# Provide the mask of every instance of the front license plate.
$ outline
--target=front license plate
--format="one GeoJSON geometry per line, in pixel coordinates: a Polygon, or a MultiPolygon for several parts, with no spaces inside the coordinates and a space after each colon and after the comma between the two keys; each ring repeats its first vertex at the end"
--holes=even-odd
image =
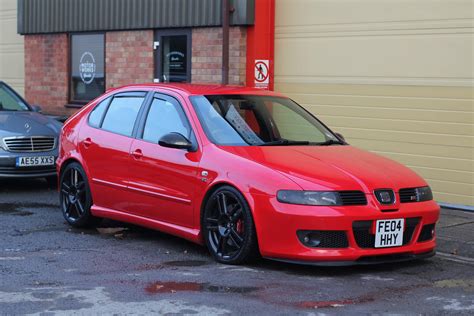
{"type": "Polygon", "coordinates": [[[33,157],[18,157],[16,161],[16,166],[19,167],[42,166],[49,166],[54,165],[55,161],[55,157],[53,156],[35,156],[33,157]]]}
{"type": "Polygon", "coordinates": [[[375,241],[375,248],[390,247],[403,246],[404,219],[392,219],[390,220],[377,220],[375,230],[376,228],[375,241]]]}

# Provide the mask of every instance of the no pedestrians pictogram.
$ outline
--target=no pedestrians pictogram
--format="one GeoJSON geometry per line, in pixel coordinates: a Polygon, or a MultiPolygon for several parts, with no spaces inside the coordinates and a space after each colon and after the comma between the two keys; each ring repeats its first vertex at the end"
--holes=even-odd
{"type": "Polygon", "coordinates": [[[269,82],[269,61],[267,60],[256,60],[255,63],[255,73],[254,77],[255,81],[255,84],[266,84],[266,86],[269,82]]]}

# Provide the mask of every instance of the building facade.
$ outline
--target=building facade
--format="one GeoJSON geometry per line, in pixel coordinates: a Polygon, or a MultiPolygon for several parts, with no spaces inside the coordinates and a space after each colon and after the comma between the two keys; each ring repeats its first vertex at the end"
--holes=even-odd
{"type": "MultiPolygon", "coordinates": [[[[229,83],[274,89],[288,95],[326,122],[334,130],[344,134],[349,143],[391,158],[411,167],[426,179],[432,187],[438,201],[474,207],[474,158],[473,39],[473,0],[434,1],[430,0],[344,1],[338,0],[231,0],[230,55],[229,83]]],[[[220,83],[222,70],[222,0],[188,0],[176,1],[154,0],[78,0],[72,1],[36,0],[18,0],[18,32],[25,36],[25,97],[32,103],[40,104],[50,114],[69,114],[109,88],[132,83],[179,81],[197,83],[220,83]]]]}

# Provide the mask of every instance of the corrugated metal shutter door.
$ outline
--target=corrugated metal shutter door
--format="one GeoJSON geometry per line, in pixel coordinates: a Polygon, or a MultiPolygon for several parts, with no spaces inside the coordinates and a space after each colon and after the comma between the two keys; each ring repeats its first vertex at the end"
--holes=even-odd
{"type": "Polygon", "coordinates": [[[387,156],[411,167],[426,179],[433,188],[438,201],[474,206],[474,147],[473,56],[473,2],[469,0],[441,1],[370,1],[276,0],[275,64],[275,89],[289,95],[323,120],[335,130],[343,133],[351,144],[387,156]]]}

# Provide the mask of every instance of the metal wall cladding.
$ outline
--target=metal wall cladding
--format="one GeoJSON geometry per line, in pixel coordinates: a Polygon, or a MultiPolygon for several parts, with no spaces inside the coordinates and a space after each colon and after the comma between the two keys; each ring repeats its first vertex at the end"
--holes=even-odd
{"type": "MultiPolygon", "coordinates": [[[[222,0],[216,0],[40,0],[18,0],[18,33],[27,34],[96,31],[139,29],[218,26],[221,22],[222,0]]],[[[254,21],[254,0],[232,0],[232,4],[236,9],[230,21],[234,25],[252,25],[254,21]]]]}

